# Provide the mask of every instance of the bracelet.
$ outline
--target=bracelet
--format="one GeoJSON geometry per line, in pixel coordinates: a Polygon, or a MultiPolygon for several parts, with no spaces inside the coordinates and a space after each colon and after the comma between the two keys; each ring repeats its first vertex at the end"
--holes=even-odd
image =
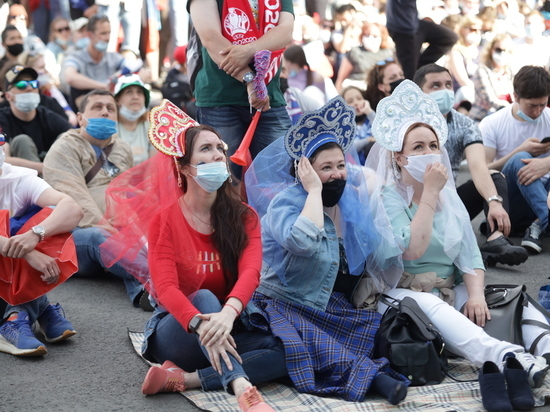
{"type": "Polygon", "coordinates": [[[421,199],[420,203],[424,203],[430,207],[433,211],[435,214],[435,208],[427,202],[426,201],[422,201],[421,199]]]}
{"type": "Polygon", "coordinates": [[[223,306],[227,306],[232,308],[237,314],[237,316],[240,316],[240,312],[237,309],[237,308],[232,305],[228,303],[224,303],[226,304],[223,306]]]}

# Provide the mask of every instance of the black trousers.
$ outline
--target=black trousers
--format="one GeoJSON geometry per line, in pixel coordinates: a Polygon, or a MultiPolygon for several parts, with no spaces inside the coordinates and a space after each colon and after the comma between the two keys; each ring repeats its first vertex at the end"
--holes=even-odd
{"type": "MultiPolygon", "coordinates": [[[[483,209],[486,219],[487,217],[489,207],[486,201],[477,190],[472,179],[457,188],[458,194],[465,206],[469,214],[471,220],[474,219],[483,209]]],[[[508,193],[506,179],[502,174],[497,172],[490,175],[495,185],[498,195],[503,198],[503,208],[509,213],[508,193]]],[[[486,235],[488,236],[492,233],[488,224],[487,225],[487,231],[486,235]]]]}
{"type": "Polygon", "coordinates": [[[445,27],[426,20],[419,20],[419,26],[417,31],[414,35],[396,32],[392,30],[388,31],[396,46],[396,52],[397,58],[403,69],[405,78],[412,80],[417,69],[420,67],[430,63],[434,63],[451,49],[458,39],[457,34],[445,27]],[[421,48],[426,41],[430,45],[421,53],[421,48]]]}

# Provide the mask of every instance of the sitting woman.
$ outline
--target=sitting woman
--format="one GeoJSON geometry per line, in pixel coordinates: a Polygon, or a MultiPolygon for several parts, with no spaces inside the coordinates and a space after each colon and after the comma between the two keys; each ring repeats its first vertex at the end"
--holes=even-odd
{"type": "Polygon", "coordinates": [[[356,133],[356,137],[354,140],[354,145],[358,155],[361,165],[365,163],[367,155],[375,141],[376,140],[372,137],[371,126],[376,114],[372,109],[369,102],[364,97],[363,91],[354,86],[348,86],[340,93],[348,105],[354,107],[355,111],[356,133]]]}
{"type": "Polygon", "coordinates": [[[133,156],[134,166],[143,162],[156,153],[148,138],[149,121],[148,120],[148,108],[150,97],[149,90],[145,86],[139,75],[135,74],[134,75],[122,76],[118,79],[114,90],[115,98],[118,108],[118,136],[131,145],[133,156]]]}
{"type": "MultiPolygon", "coordinates": [[[[440,113],[436,102],[413,83],[407,80],[397,87],[391,96],[382,100],[378,106],[377,115],[373,124],[373,133],[377,141],[367,160],[367,166],[377,171],[378,184],[371,198],[372,209],[375,213],[377,225],[382,229],[388,226],[393,229],[395,244],[385,244],[380,254],[381,261],[397,257],[402,259],[403,275],[396,288],[387,293],[398,300],[408,296],[414,299],[441,333],[448,349],[479,365],[487,361],[510,366],[509,358],[516,358],[527,372],[530,385],[537,387],[541,385],[548,369],[545,358],[526,353],[523,347],[495,339],[484,332],[482,328],[491,317],[484,296],[484,267],[467,211],[457,194],[444,144],[447,138],[447,122],[440,113]]],[[[523,326],[523,337],[526,345],[530,345],[545,330],[537,326],[523,326]]],[[[540,355],[550,352],[550,337],[546,335],[541,338],[534,354],[540,355]]],[[[529,305],[524,310],[524,317],[547,323],[542,314],[529,305]]],[[[379,310],[382,314],[387,307],[379,303],[379,310]]],[[[482,393],[485,386],[480,378],[482,393]]]]}
{"type": "Polygon", "coordinates": [[[393,90],[394,86],[404,79],[404,74],[402,69],[398,62],[393,59],[388,59],[383,61],[379,61],[367,74],[367,89],[365,92],[365,98],[370,103],[370,107],[375,111],[378,104],[383,98],[389,96],[393,90]]]}
{"type": "Polygon", "coordinates": [[[363,90],[367,88],[365,82],[365,76],[378,62],[382,62],[393,57],[394,53],[394,47],[386,27],[378,23],[364,22],[362,29],[361,45],[354,47],[346,53],[339,68],[338,75],[335,84],[338,91],[341,92],[343,88],[353,85],[363,90]]]}
{"type": "Polygon", "coordinates": [[[199,125],[173,104],[165,100],[151,112],[149,136],[152,143],[161,153],[123,174],[108,189],[109,210],[107,217],[120,230],[102,245],[102,257],[107,262],[129,259],[142,248],[148,247],[150,279],[141,279],[158,305],[152,318],[147,322],[142,353],[147,360],[163,364],[149,369],[141,391],[146,395],[197,388],[209,391],[223,388],[236,395],[241,411],[272,411],[252,385],[287,375],[284,351],[280,340],[270,334],[248,327],[243,312],[258,284],[261,265],[261,245],[259,221],[255,212],[238,198],[230,184],[225,144],[212,128],[199,125]]]}
{"type": "Polygon", "coordinates": [[[349,299],[366,266],[366,262],[378,239],[369,213],[364,213],[360,205],[369,202],[362,170],[357,159],[345,154],[352,145],[355,133],[354,112],[339,96],[319,110],[307,113],[281,138],[262,151],[254,161],[246,176],[247,194],[251,204],[262,217],[263,263],[261,281],[253,300],[263,315],[263,320],[252,318],[254,324],[281,339],[285,348],[288,372],[296,388],[301,392],[323,395],[335,394],[349,401],[363,401],[370,387],[395,405],[407,395],[405,379],[391,370],[386,359],[370,359],[373,349],[373,339],[381,317],[376,311],[355,308],[349,299]]]}
{"type": "Polygon", "coordinates": [[[483,50],[478,68],[472,77],[475,89],[475,97],[473,105],[468,116],[479,123],[486,116],[512,103],[513,89],[513,74],[510,67],[512,62],[513,53],[512,52],[513,43],[509,35],[505,34],[499,34],[494,37],[492,41],[487,44],[483,50]]]}

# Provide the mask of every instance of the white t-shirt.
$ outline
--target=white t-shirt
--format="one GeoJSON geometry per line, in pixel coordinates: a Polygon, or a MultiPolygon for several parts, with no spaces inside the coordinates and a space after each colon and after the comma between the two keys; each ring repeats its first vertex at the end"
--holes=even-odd
{"type": "Polygon", "coordinates": [[[35,205],[38,199],[43,192],[51,186],[42,179],[37,176],[37,171],[4,163],[2,167],[2,173],[0,176],[0,210],[10,210],[10,217],[17,217],[23,215],[31,206],[35,205]]]}
{"type": "MultiPolygon", "coordinates": [[[[512,112],[513,105],[510,105],[485,118],[479,124],[484,146],[496,149],[495,161],[507,155],[523,143],[527,138],[534,137],[540,139],[550,136],[550,108],[545,108],[543,112],[536,122],[519,121],[513,117],[512,112]]],[[[550,153],[546,153],[538,157],[548,157],[550,153]]]]}

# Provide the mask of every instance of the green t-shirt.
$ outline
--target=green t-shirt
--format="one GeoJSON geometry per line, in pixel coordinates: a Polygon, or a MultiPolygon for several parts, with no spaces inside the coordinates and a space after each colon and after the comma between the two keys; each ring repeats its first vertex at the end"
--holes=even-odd
{"type": "MultiPolygon", "coordinates": [[[[249,106],[247,90],[242,83],[218,68],[218,66],[210,57],[205,47],[202,47],[202,52],[203,66],[197,75],[195,82],[195,91],[196,105],[200,107],[211,107],[237,105],[240,106],[249,106]]],[[[279,77],[281,69],[280,67],[277,73],[267,86],[271,107],[278,107],[286,105],[279,83],[279,77]]],[[[282,4],[281,10],[293,14],[293,7],[292,0],[281,0],[282,4]]],[[[220,9],[224,0],[217,0],[220,9]]]]}

